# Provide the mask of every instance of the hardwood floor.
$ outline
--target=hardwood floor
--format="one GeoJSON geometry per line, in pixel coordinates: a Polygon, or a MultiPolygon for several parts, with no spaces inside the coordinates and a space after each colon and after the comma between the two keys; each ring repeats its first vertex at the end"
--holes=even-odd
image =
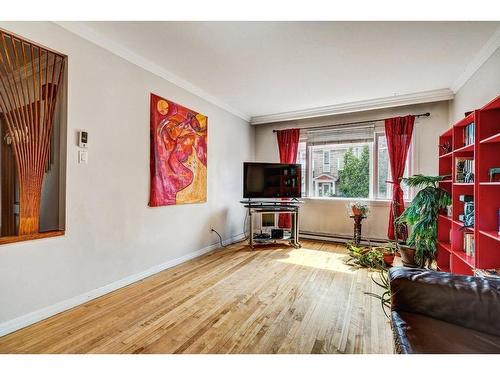
{"type": "Polygon", "coordinates": [[[302,241],[302,249],[280,247],[251,250],[243,243],[235,244],[167,270],[1,338],[0,353],[392,353],[392,339],[390,326],[377,299],[364,295],[365,291],[380,292],[365,269],[354,269],[344,264],[345,246],[312,241],[302,241]]]}

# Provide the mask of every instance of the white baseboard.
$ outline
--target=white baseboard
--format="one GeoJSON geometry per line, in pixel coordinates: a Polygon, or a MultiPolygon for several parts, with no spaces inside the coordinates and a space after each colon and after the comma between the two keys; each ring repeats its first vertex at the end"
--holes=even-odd
{"type": "MultiPolygon", "coordinates": [[[[352,242],[352,235],[346,235],[328,234],[322,233],[304,232],[300,232],[299,236],[300,238],[338,243],[343,243],[352,242]]],[[[386,243],[390,240],[385,239],[375,238],[362,238],[360,243],[363,245],[378,244],[382,243],[386,243]]]]}
{"type": "MultiPolygon", "coordinates": [[[[196,251],[187,254],[183,256],[152,267],[144,271],[124,278],[99,288],[92,290],[88,292],[54,304],[0,324],[0,337],[8,334],[25,327],[77,306],[116,290],[138,281],[162,271],[212,251],[220,247],[219,242],[196,251]]],[[[241,241],[246,237],[243,233],[222,241],[226,245],[241,241]]]]}

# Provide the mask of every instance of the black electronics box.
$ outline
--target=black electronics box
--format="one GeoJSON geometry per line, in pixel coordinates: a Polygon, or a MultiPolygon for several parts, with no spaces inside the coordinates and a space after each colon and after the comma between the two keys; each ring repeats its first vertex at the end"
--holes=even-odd
{"type": "Polygon", "coordinates": [[[282,239],[284,235],[284,230],[282,229],[272,229],[271,232],[271,238],[274,239],[282,239]]]}

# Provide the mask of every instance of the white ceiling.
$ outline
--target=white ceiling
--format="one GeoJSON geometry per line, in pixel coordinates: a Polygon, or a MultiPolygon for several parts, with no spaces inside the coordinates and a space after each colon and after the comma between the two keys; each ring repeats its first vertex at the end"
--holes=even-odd
{"type": "Polygon", "coordinates": [[[78,26],[91,31],[94,36],[110,42],[166,71],[195,87],[246,117],[259,116],[420,92],[453,87],[481,49],[492,37],[500,26],[500,22],[86,22],[78,26]]]}

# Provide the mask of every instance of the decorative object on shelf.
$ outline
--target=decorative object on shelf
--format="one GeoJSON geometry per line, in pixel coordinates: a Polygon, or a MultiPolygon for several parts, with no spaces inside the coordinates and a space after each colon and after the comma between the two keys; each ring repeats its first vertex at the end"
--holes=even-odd
{"type": "Polygon", "coordinates": [[[66,56],[48,49],[4,31],[0,29],[0,35],[2,42],[0,64],[0,111],[4,118],[7,128],[7,133],[3,140],[11,146],[15,157],[17,168],[17,178],[19,189],[18,236],[38,234],[40,227],[40,214],[42,190],[45,173],[49,161],[56,106],[58,102],[60,87],[63,82],[66,56]]]}
{"type": "Polygon", "coordinates": [[[207,117],[201,114],[151,93],[150,104],[150,169],[151,177],[149,206],[158,206],[207,202],[207,117]]]}
{"type": "Polygon", "coordinates": [[[465,160],[464,177],[464,183],[473,183],[474,181],[474,160],[467,160],[466,162],[465,160]]]}
{"type": "Polygon", "coordinates": [[[397,220],[398,224],[407,224],[411,226],[411,232],[405,245],[415,246],[415,261],[421,267],[430,266],[435,257],[437,238],[437,221],[439,212],[451,204],[451,198],[449,193],[438,186],[438,182],[443,180],[443,176],[426,176],[418,174],[402,180],[410,187],[421,189],[417,194],[411,203],[397,220]]]}
{"type": "Polygon", "coordinates": [[[448,140],[441,145],[439,145],[439,147],[442,151],[441,155],[444,155],[450,153],[452,150],[452,145],[450,141],[448,140]]]}
{"type": "Polygon", "coordinates": [[[460,215],[459,216],[459,221],[463,222],[465,228],[472,228],[474,225],[474,202],[472,201],[466,201],[464,204],[464,213],[460,215]]]}
{"type": "Polygon", "coordinates": [[[369,213],[369,208],[367,204],[359,201],[355,201],[357,202],[351,202],[349,205],[350,208],[353,216],[365,216],[369,213]]]}
{"type": "Polygon", "coordinates": [[[464,202],[464,203],[467,202],[473,202],[473,197],[472,195],[468,195],[462,194],[463,195],[459,195],[459,201],[464,202]]]}
{"type": "Polygon", "coordinates": [[[463,158],[457,157],[455,163],[456,161],[455,176],[455,182],[460,183],[472,183],[474,180],[474,159],[470,158],[463,158]]]}
{"type": "Polygon", "coordinates": [[[464,240],[463,250],[466,255],[472,257],[475,255],[474,246],[474,233],[466,232],[465,231],[463,240],[464,240]]]}
{"type": "Polygon", "coordinates": [[[495,182],[500,181],[500,167],[489,168],[489,182],[495,182]],[[496,180],[495,177],[498,177],[496,180]]]}

